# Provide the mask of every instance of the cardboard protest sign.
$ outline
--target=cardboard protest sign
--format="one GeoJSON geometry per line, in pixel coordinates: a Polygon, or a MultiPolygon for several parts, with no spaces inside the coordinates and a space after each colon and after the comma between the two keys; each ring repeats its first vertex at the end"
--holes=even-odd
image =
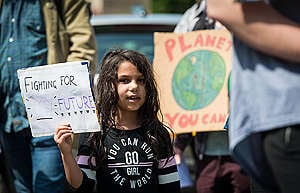
{"type": "Polygon", "coordinates": [[[88,61],[81,61],[77,62],[72,62],[41,66],[17,70],[21,92],[26,109],[27,114],[33,137],[42,136],[53,135],[57,126],[62,123],[70,123],[74,133],[99,131],[100,128],[97,117],[95,103],[91,91],[88,68],[88,61]]]}
{"type": "Polygon", "coordinates": [[[170,127],[174,129],[176,133],[182,133],[196,131],[210,131],[223,130],[229,109],[228,88],[228,81],[231,69],[232,40],[231,35],[227,30],[202,30],[179,34],[173,33],[154,33],[154,40],[155,49],[154,60],[154,70],[157,76],[157,82],[159,87],[160,93],[161,108],[164,116],[164,121],[168,123],[170,127]]]}

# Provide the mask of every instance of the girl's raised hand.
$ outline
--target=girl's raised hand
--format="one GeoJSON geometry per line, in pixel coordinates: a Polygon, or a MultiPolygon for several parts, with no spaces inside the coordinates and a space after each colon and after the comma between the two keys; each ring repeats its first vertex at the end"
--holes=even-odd
{"type": "Polygon", "coordinates": [[[57,127],[54,135],[54,139],[56,143],[57,143],[59,148],[61,152],[61,153],[65,155],[65,154],[72,153],[72,134],[73,134],[71,126],[68,124],[62,124],[57,127]]]}

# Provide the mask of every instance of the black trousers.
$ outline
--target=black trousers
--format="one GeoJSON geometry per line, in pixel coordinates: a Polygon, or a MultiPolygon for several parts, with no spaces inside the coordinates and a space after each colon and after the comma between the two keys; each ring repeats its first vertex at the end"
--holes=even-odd
{"type": "Polygon", "coordinates": [[[251,178],[250,181],[250,185],[251,193],[271,193],[267,191],[260,185],[260,184],[255,181],[255,179],[251,178]]]}
{"type": "Polygon", "coordinates": [[[263,146],[266,156],[267,161],[272,171],[276,181],[280,189],[280,193],[299,193],[300,191],[300,138],[300,125],[296,125],[265,132],[263,140],[263,146]]]}
{"type": "Polygon", "coordinates": [[[12,180],[12,176],[11,176],[7,167],[3,153],[2,151],[0,154],[0,193],[15,193],[15,191],[12,180]]]}

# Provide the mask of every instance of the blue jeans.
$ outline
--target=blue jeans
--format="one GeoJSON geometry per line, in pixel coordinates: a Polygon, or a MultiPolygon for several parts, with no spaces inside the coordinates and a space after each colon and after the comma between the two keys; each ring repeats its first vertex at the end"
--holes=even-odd
{"type": "Polygon", "coordinates": [[[13,133],[7,133],[1,130],[1,139],[3,146],[4,155],[13,177],[13,182],[17,193],[63,193],[66,182],[64,171],[59,149],[53,139],[54,136],[33,138],[31,136],[30,129],[25,129],[24,131],[13,133]]]}

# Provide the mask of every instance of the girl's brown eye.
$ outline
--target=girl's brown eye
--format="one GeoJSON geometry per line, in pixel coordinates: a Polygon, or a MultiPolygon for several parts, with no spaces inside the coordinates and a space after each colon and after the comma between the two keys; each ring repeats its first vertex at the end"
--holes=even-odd
{"type": "Polygon", "coordinates": [[[119,79],[118,82],[122,83],[126,83],[124,84],[131,82],[127,79],[119,79]]]}
{"type": "Polygon", "coordinates": [[[143,78],[139,79],[138,78],[138,82],[142,84],[146,83],[145,82],[145,79],[143,78]]]}

